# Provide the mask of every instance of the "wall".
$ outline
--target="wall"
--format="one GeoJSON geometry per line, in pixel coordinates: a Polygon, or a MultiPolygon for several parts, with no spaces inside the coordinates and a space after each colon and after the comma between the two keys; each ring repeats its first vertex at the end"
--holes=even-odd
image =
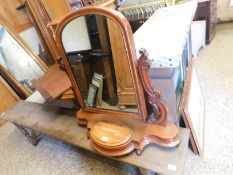
{"type": "Polygon", "coordinates": [[[218,0],[217,3],[217,17],[221,20],[219,21],[224,21],[233,20],[233,7],[229,7],[230,1],[231,0],[218,0]]]}

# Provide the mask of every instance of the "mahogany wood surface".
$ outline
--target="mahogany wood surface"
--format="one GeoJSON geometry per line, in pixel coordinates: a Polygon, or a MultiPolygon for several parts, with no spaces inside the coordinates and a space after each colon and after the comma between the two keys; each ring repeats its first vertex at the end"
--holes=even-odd
{"type": "Polygon", "coordinates": [[[105,147],[115,147],[120,146],[128,142],[132,135],[132,130],[126,125],[122,123],[110,122],[105,122],[101,121],[94,124],[90,132],[90,136],[91,136],[93,141],[94,141],[98,144],[105,147]]]}
{"type": "Polygon", "coordinates": [[[154,123],[158,125],[166,125],[167,121],[167,107],[161,100],[161,95],[160,90],[156,89],[155,89],[152,87],[149,75],[149,71],[152,63],[151,64],[151,60],[148,58],[148,54],[146,50],[145,49],[141,49],[139,52],[141,55],[138,62],[139,74],[142,84],[146,93],[148,97],[147,98],[148,101],[151,106],[151,108],[150,110],[148,109],[149,114],[148,115],[147,122],[150,123],[154,123]]]}
{"type": "Polygon", "coordinates": [[[56,29],[56,39],[60,53],[60,54],[64,61],[65,67],[73,86],[75,94],[75,98],[79,103],[84,110],[89,111],[100,113],[110,113],[115,114],[117,113],[123,115],[128,115],[128,113],[119,111],[110,111],[99,109],[90,108],[86,108],[79,89],[74,76],[71,69],[70,70],[69,62],[63,47],[61,36],[63,28],[72,20],[81,16],[90,15],[90,14],[101,15],[105,16],[115,22],[119,27],[121,31],[124,38],[125,44],[125,49],[128,57],[127,57],[130,67],[130,72],[132,76],[132,80],[134,85],[136,101],[137,103],[139,113],[134,115],[143,120],[145,120],[147,115],[145,101],[139,99],[144,99],[144,95],[143,92],[142,87],[139,80],[137,70],[137,61],[132,32],[131,28],[127,20],[123,15],[116,11],[109,9],[98,7],[85,7],[81,9],[71,13],[64,17],[62,21],[58,25],[56,29]]]}
{"type": "Polygon", "coordinates": [[[70,10],[67,2],[65,1],[67,0],[55,0],[57,1],[51,0],[40,0],[44,6],[51,20],[53,20],[57,18],[65,15],[70,12],[70,10]]]}
{"type": "MultiPolygon", "coordinates": [[[[129,153],[135,149],[138,154],[141,154],[142,150],[149,144],[153,143],[159,145],[163,147],[174,147],[180,143],[180,129],[176,125],[168,123],[166,127],[162,126],[154,125],[141,122],[138,118],[129,118],[128,116],[122,115],[117,117],[113,115],[112,116],[108,115],[86,112],[81,109],[76,114],[77,118],[77,122],[82,125],[87,125],[87,126],[92,134],[90,134],[90,137],[92,145],[97,151],[103,154],[110,156],[121,156],[129,153]],[[93,134],[96,130],[95,126],[100,121],[109,123],[108,126],[113,125],[117,122],[122,123],[128,127],[123,129],[125,133],[129,134],[123,134],[124,138],[125,138],[124,142],[118,142],[118,146],[107,146],[110,144],[106,143],[104,145],[103,141],[100,145],[100,141],[92,137],[93,134]],[[127,132],[126,128],[130,128],[132,131],[132,137],[129,131],[127,132]],[[131,137],[127,143],[127,138],[131,137]],[[91,130],[94,128],[94,131],[91,130]]],[[[112,140],[116,140],[114,135],[108,135],[112,140]]],[[[116,135],[117,134],[122,132],[116,131],[116,135]]]]}
{"type": "Polygon", "coordinates": [[[6,112],[8,110],[13,106],[17,103],[16,102],[20,99],[18,96],[7,83],[0,75],[0,100],[1,98],[0,103],[0,113],[6,112]]]}
{"type": "Polygon", "coordinates": [[[71,83],[68,76],[67,75],[63,70],[61,70],[58,64],[55,64],[51,66],[45,74],[45,75],[33,81],[33,85],[40,93],[46,100],[53,100],[60,96],[65,92],[70,89],[71,85],[71,83]]]}
{"type": "MultiPolygon", "coordinates": [[[[104,8],[96,7],[85,7],[67,15],[63,19],[58,25],[56,29],[56,39],[61,56],[63,59],[64,65],[72,84],[75,96],[75,98],[80,105],[82,109],[79,110],[76,115],[78,124],[86,125],[90,132],[89,136],[92,146],[99,152],[108,156],[121,156],[135,150],[139,155],[148,144],[156,144],[165,147],[174,147],[180,143],[180,129],[174,124],[166,124],[166,107],[160,100],[160,95],[151,88],[147,88],[151,84],[147,84],[146,89],[152,97],[151,104],[153,106],[158,105],[154,108],[160,108],[154,112],[157,116],[153,116],[153,120],[149,122],[144,95],[141,83],[139,79],[138,70],[138,66],[132,32],[131,28],[127,20],[123,15],[116,11],[104,8]],[[111,20],[118,28],[118,33],[122,33],[123,41],[122,52],[127,56],[121,59],[128,60],[129,69],[129,73],[132,79],[133,87],[135,91],[135,98],[139,113],[133,113],[108,110],[86,107],[73,73],[71,69],[70,64],[64,49],[61,36],[64,28],[69,22],[81,16],[90,15],[90,14],[106,16],[109,21],[111,20]],[[108,142],[104,143],[100,141],[101,137],[106,134],[114,145],[109,144],[108,142]],[[126,126],[119,130],[115,129],[117,133],[113,134],[116,122],[122,123],[126,126]],[[128,127],[132,132],[132,136],[127,131],[126,133],[128,127]],[[115,134],[119,134],[124,137],[120,139],[115,134]],[[158,117],[158,123],[154,122],[156,117],[158,117]],[[102,122],[105,124],[100,126],[98,122],[102,122]],[[165,126],[157,126],[159,124],[165,126]],[[123,131],[124,135],[121,135],[123,131]]],[[[144,80],[148,80],[148,76],[147,79],[141,79],[144,80]]]]}
{"type": "MultiPolygon", "coordinates": [[[[0,114],[3,113],[7,112],[11,107],[13,107],[20,98],[19,97],[7,83],[0,75],[0,100],[1,98],[0,103],[0,114]]],[[[7,122],[8,121],[0,119],[0,126],[1,126],[7,122]]]]}
{"type": "Polygon", "coordinates": [[[24,0],[0,0],[0,13],[1,19],[4,18],[10,25],[14,27],[14,30],[18,32],[18,33],[23,31],[33,26],[30,20],[24,10],[17,10],[17,7],[24,3],[24,0]]]}

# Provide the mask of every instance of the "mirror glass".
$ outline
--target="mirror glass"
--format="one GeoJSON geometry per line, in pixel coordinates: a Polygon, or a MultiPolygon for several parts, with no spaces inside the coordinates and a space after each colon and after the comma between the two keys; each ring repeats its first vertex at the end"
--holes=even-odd
{"type": "Polygon", "coordinates": [[[4,27],[4,26],[0,25],[0,64],[18,81],[23,84],[23,85],[31,94],[33,91],[33,89],[31,85],[31,81],[43,75],[44,73],[43,71],[34,60],[21,46],[8,32],[4,27]]]}
{"type": "Polygon", "coordinates": [[[65,26],[62,32],[62,41],[64,49],[74,76],[80,90],[82,97],[85,102],[86,107],[115,110],[129,112],[138,113],[134,86],[132,77],[130,71],[130,67],[124,41],[124,37],[118,25],[111,19],[101,15],[86,15],[74,19],[65,26]]]}

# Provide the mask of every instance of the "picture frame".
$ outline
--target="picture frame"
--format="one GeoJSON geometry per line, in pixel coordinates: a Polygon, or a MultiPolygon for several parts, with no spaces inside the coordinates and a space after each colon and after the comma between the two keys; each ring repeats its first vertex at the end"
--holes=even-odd
{"type": "Polygon", "coordinates": [[[74,11],[79,9],[83,7],[84,5],[82,1],[83,0],[67,0],[68,3],[70,7],[71,11],[74,11]]]}
{"type": "Polygon", "coordinates": [[[189,67],[188,65],[188,70],[184,85],[184,87],[180,104],[180,108],[179,109],[182,116],[183,117],[186,128],[189,128],[191,132],[190,135],[190,140],[193,151],[196,154],[203,155],[204,149],[204,127],[205,121],[204,123],[205,113],[205,103],[203,95],[196,70],[195,65],[193,61],[191,61],[189,67]]]}
{"type": "Polygon", "coordinates": [[[98,89],[95,85],[91,84],[89,86],[88,94],[86,102],[86,104],[88,107],[92,107],[95,106],[95,102],[97,90],[98,89]]]}

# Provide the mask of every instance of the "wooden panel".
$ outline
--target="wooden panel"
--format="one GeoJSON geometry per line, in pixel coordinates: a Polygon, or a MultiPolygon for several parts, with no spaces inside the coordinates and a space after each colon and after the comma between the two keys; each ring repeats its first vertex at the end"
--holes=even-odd
{"type": "Polygon", "coordinates": [[[131,74],[129,64],[125,47],[125,44],[122,33],[120,30],[119,26],[114,22],[113,21],[108,19],[108,23],[109,35],[111,43],[112,53],[115,71],[116,78],[117,84],[117,94],[119,98],[119,104],[122,105],[136,105],[136,103],[135,92],[131,74]]]}
{"type": "MultiPolygon", "coordinates": [[[[1,98],[0,103],[0,114],[7,111],[8,110],[14,105],[16,104],[16,103],[19,99],[19,98],[16,94],[6,82],[0,75],[0,100],[1,98]]],[[[1,126],[7,122],[5,121],[0,119],[0,126],[1,126]]]]}
{"type": "Polygon", "coordinates": [[[33,86],[38,90],[45,100],[53,100],[60,96],[65,92],[70,89],[71,85],[69,78],[65,72],[66,71],[61,70],[58,64],[55,64],[51,66],[45,74],[45,75],[37,79],[32,82],[33,86]]]}
{"type": "Polygon", "coordinates": [[[29,20],[28,22],[18,26],[15,30],[16,30],[16,32],[20,33],[21,32],[33,26],[33,25],[29,20]]]}
{"type": "Polygon", "coordinates": [[[19,100],[19,97],[17,95],[6,82],[1,76],[0,79],[0,100],[1,98],[0,103],[0,113],[5,112],[14,105],[17,103],[15,102],[19,100]]]}
{"type": "Polygon", "coordinates": [[[45,7],[47,12],[49,15],[51,19],[52,20],[53,20],[60,17],[65,15],[70,12],[70,10],[66,1],[64,0],[55,0],[57,1],[51,0],[41,0],[45,7]]]}
{"type": "Polygon", "coordinates": [[[24,3],[24,0],[0,0],[0,17],[3,18],[9,22],[11,26],[13,26],[16,31],[20,32],[32,26],[30,20],[26,14],[25,11],[21,10],[16,10],[16,8],[24,3]]]}

